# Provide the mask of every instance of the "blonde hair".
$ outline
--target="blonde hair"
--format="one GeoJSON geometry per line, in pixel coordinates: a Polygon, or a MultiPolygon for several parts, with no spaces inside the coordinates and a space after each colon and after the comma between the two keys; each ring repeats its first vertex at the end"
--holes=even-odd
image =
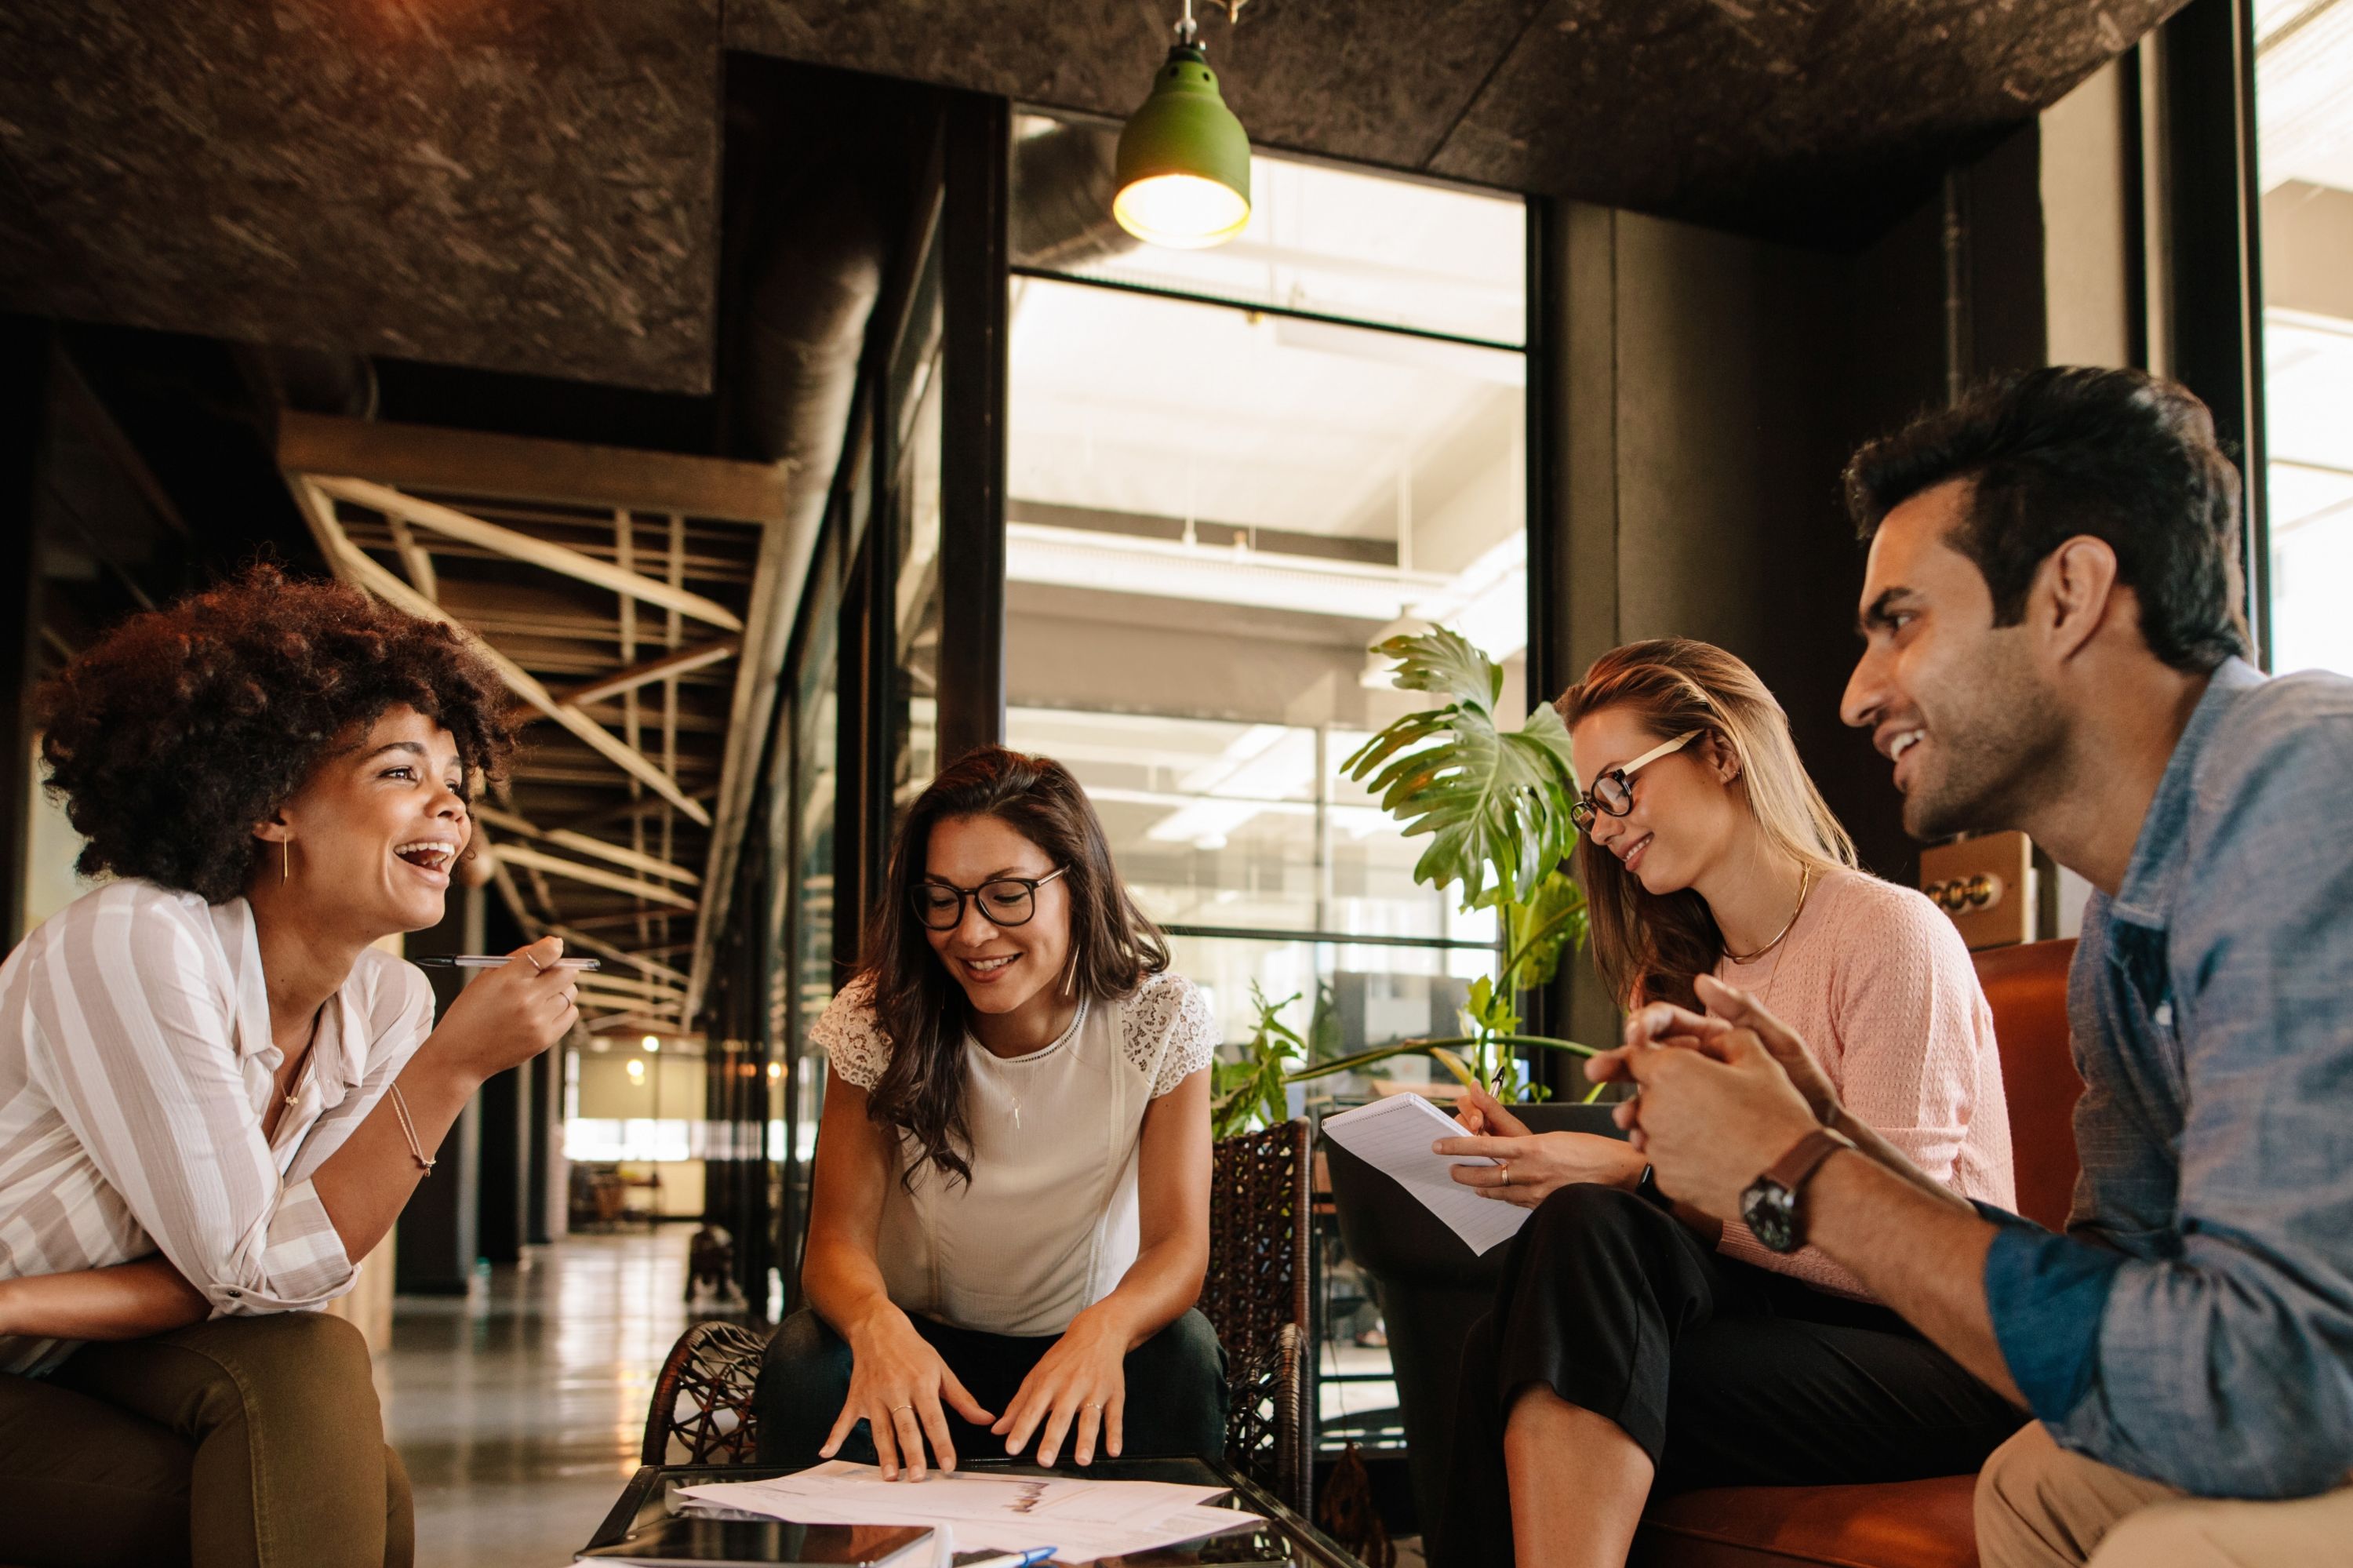
{"type": "MultiPolygon", "coordinates": [[[[1852,841],[1826,803],[1798,757],[1784,711],[1746,662],[1713,644],[1684,639],[1662,639],[1626,644],[1601,656],[1554,705],[1568,726],[1603,710],[1626,709],[1662,741],[1698,729],[1737,765],[1732,784],[1770,844],[1820,877],[1859,863],[1852,841]]],[[[1586,891],[1594,955],[1603,980],[1621,1007],[1659,999],[1694,1005],[1694,977],[1713,970],[1722,951],[1722,935],[1704,900],[1694,889],[1653,895],[1608,852],[1587,837],[1577,850],[1577,871],[1586,891]]]]}

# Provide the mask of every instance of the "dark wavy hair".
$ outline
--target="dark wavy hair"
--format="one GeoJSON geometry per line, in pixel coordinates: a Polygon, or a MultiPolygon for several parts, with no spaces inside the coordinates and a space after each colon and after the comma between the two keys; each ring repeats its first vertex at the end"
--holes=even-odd
{"type": "Polygon", "coordinates": [[[493,672],[448,626],[411,617],[337,583],[294,579],[264,564],[219,587],[124,620],[35,694],[48,786],[87,842],[76,866],[80,874],[144,878],[220,904],[242,893],[262,847],[251,834],[299,789],[316,766],[395,705],[408,705],[451,732],[470,778],[497,778],[512,751],[512,699],[493,672]]]}
{"type": "Polygon", "coordinates": [[[2170,666],[2202,675],[2249,647],[2242,609],[2241,476],[2219,444],[2211,412],[2188,388],[2141,371],[2059,366],[2034,370],[1983,385],[1949,408],[1933,412],[1858,450],[1844,471],[1848,511],[1866,541],[1904,501],[1951,480],[1971,481],[1966,517],[1947,541],[1976,564],[1991,592],[1995,626],[2017,625],[2024,617],[2026,594],[2041,564],[2069,538],[2087,535],[2107,543],[2116,555],[2118,580],[2137,596],[2142,636],[2155,657],[2170,666]]]}
{"type": "Polygon", "coordinates": [[[923,1160],[955,1179],[970,1180],[965,1042],[969,1011],[965,997],[931,946],[912,902],[927,872],[928,845],[935,825],[960,818],[994,817],[1036,844],[1060,868],[1071,906],[1072,993],[1095,1002],[1124,999],[1170,961],[1163,935],[1134,904],[1114,868],[1101,821],[1078,781],[1058,762],[997,747],[984,747],[967,754],[937,776],[908,810],[894,836],[882,893],[870,914],[860,977],[871,983],[875,1018],[891,1047],[888,1065],[869,1096],[869,1116],[876,1122],[913,1136],[923,1152],[902,1175],[910,1183],[923,1160]]]}

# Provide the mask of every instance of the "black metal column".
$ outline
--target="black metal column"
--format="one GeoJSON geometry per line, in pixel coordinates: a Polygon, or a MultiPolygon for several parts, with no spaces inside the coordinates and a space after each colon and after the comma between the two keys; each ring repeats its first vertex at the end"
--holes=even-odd
{"type": "Polygon", "coordinates": [[[2223,448],[2240,461],[2244,481],[2242,563],[2249,624],[2263,664],[2269,666],[2269,567],[2263,406],[2263,360],[2252,11],[2245,0],[2193,0],[2162,26],[2156,40],[2161,91],[2158,156],[2162,205],[2163,289],[2159,298],[2170,362],[2162,368],[2208,403],[2223,448]]]}
{"type": "Polygon", "coordinates": [[[0,569],[9,584],[0,613],[0,743],[8,748],[0,760],[0,951],[13,947],[24,933],[29,824],[38,770],[32,759],[33,726],[29,701],[40,672],[41,579],[37,509],[52,379],[52,328],[26,317],[0,316],[0,569]]]}
{"type": "Polygon", "coordinates": [[[999,743],[1005,732],[1005,518],[1008,364],[1008,166],[1011,108],[1004,99],[960,93],[950,103],[947,117],[944,200],[942,576],[944,593],[938,700],[938,751],[943,768],[976,746],[999,743]]]}
{"type": "MultiPolygon", "coordinates": [[[[481,1100],[476,1096],[445,1136],[437,1152],[435,1171],[420,1182],[396,1222],[396,1288],[404,1294],[465,1295],[470,1287],[479,1254],[479,1195],[480,1188],[481,1100]]],[[[409,936],[406,950],[414,957],[483,951],[486,901],[481,889],[469,888],[451,899],[441,925],[409,936]]],[[[446,1012],[470,971],[430,971],[437,996],[437,1016],[446,1012]]]]}

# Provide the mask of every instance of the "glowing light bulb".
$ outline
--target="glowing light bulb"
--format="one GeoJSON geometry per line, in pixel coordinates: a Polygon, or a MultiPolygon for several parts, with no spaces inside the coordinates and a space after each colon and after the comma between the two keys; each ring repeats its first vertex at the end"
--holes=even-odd
{"type": "Polygon", "coordinates": [[[1229,241],[1247,226],[1251,211],[1247,198],[1219,180],[1187,174],[1168,173],[1140,179],[1118,192],[1113,204],[1114,217],[1124,229],[1147,242],[1174,249],[1207,249],[1229,241]]]}
{"type": "Polygon", "coordinates": [[[658,1053],[661,1047],[658,1037],[649,1033],[642,1038],[641,1043],[642,1048],[649,1054],[658,1053]]]}

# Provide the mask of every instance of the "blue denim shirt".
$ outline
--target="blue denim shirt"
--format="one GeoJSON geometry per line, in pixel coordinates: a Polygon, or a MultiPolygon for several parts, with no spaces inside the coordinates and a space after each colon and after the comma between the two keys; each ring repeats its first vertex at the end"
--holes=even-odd
{"type": "Polygon", "coordinates": [[[2073,1118],[2082,1171],[2064,1237],[2004,1213],[1983,1273],[1993,1326],[2010,1372],[2056,1441],[2105,1463],[2203,1496],[2303,1496],[2340,1485],[2353,1468],[2353,680],[2313,673],[2270,680],[2235,659],[2218,669],[2170,758],[2116,895],[2092,897],[2069,980],[2073,1054],[2086,1088],[2073,1118]]]}

